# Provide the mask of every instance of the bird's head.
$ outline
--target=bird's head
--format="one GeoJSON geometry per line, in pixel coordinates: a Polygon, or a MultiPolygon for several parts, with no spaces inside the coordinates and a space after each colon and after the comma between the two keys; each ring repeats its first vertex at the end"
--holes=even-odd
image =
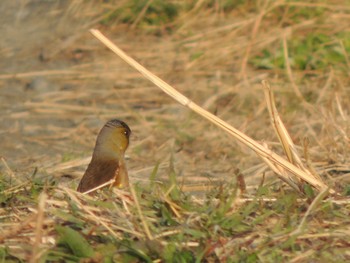
{"type": "Polygon", "coordinates": [[[129,144],[129,139],[131,132],[130,128],[128,126],[125,122],[115,119],[114,119],[107,122],[101,130],[97,138],[94,153],[94,157],[111,158],[119,158],[123,156],[129,144]]]}

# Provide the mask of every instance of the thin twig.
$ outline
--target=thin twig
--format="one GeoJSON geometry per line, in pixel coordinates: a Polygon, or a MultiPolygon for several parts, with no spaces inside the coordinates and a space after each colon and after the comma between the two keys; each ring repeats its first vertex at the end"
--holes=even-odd
{"type": "Polygon", "coordinates": [[[133,197],[137,210],[138,213],[144,229],[146,236],[149,240],[153,240],[153,237],[151,233],[147,223],[142,213],[138,199],[134,188],[133,185],[130,185],[130,191],[133,197]]]}
{"type": "Polygon", "coordinates": [[[299,225],[297,229],[290,234],[291,235],[297,235],[301,233],[306,224],[306,221],[308,217],[318,204],[327,196],[329,189],[325,189],[319,193],[315,198],[311,204],[308,208],[299,225]]]}
{"type": "Polygon", "coordinates": [[[286,31],[283,35],[283,44],[284,58],[287,74],[296,95],[301,101],[305,102],[305,100],[297,85],[295,83],[293,76],[292,71],[289,60],[288,49],[286,37],[286,31]]]}
{"type": "Polygon", "coordinates": [[[100,185],[96,186],[96,187],[82,193],[82,194],[86,195],[84,194],[88,194],[92,192],[97,191],[97,190],[109,185],[112,185],[115,181],[114,177],[113,179],[110,180],[100,185]]]}
{"type": "Polygon", "coordinates": [[[0,158],[7,170],[9,174],[16,182],[21,183],[21,182],[17,177],[10,167],[9,166],[4,157],[0,157],[0,158]]]}

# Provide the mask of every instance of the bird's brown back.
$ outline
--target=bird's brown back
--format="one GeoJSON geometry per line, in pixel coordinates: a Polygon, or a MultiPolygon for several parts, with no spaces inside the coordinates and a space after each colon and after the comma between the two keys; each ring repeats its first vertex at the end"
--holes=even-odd
{"type": "Polygon", "coordinates": [[[107,182],[113,179],[116,179],[115,185],[121,183],[125,186],[128,186],[128,177],[126,168],[123,160],[92,160],[83,176],[77,189],[77,191],[81,192],[85,192],[107,182]]]}

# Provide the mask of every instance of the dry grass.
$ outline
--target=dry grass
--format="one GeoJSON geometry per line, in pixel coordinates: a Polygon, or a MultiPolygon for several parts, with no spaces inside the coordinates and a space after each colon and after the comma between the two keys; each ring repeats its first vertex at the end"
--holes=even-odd
{"type": "Polygon", "coordinates": [[[350,10],[339,0],[326,4],[278,1],[259,1],[239,4],[231,9],[219,1],[193,1],[193,5],[182,6],[177,17],[160,24],[146,24],[145,19],[155,1],[148,1],[127,25],[112,16],[117,8],[126,8],[128,1],[104,4],[93,1],[63,1],[60,5],[49,2],[35,6],[24,0],[18,6],[9,3],[1,19],[5,26],[1,48],[3,73],[0,77],[0,109],[4,112],[0,132],[2,144],[0,174],[1,259],[15,261],[61,260],[74,261],[87,257],[98,262],[103,258],[116,261],[167,261],[171,262],[218,261],[289,261],[296,262],[349,260],[349,186],[350,135],[349,45],[347,41],[350,10]],[[103,190],[93,196],[78,194],[74,190],[89,160],[96,134],[104,122],[112,118],[124,119],[133,131],[127,162],[133,186],[132,191],[103,190]],[[131,57],[179,91],[180,103],[211,120],[223,130],[176,103],[96,41],[87,30],[96,26],[131,57]],[[296,57],[309,48],[310,41],[320,48],[312,51],[305,67],[296,57]],[[268,80],[274,92],[269,87],[263,80],[268,80]],[[30,28],[36,28],[35,38],[30,28]],[[224,130],[235,137],[227,136],[224,130]]]}

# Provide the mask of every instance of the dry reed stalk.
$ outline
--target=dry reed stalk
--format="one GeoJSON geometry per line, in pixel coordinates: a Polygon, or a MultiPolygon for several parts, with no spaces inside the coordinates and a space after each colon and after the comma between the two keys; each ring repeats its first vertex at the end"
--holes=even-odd
{"type": "Polygon", "coordinates": [[[47,70],[45,71],[36,71],[23,73],[7,74],[0,75],[0,80],[13,79],[29,78],[41,76],[47,76],[45,77],[52,76],[72,75],[82,74],[84,72],[79,72],[63,70],[47,70]]]}
{"type": "Polygon", "coordinates": [[[293,258],[290,262],[291,263],[307,262],[308,260],[305,259],[309,259],[313,256],[312,255],[316,253],[316,250],[312,249],[311,249],[293,258]]]}
{"type": "Polygon", "coordinates": [[[33,109],[38,111],[40,109],[45,112],[45,111],[49,112],[57,110],[72,111],[78,111],[96,113],[94,112],[99,111],[105,113],[110,113],[114,112],[112,110],[104,109],[103,110],[95,108],[96,107],[87,106],[73,105],[50,102],[25,102],[24,105],[29,107],[33,107],[33,109]]]}
{"type": "Polygon", "coordinates": [[[172,242],[163,241],[159,242],[164,246],[169,246],[169,244],[175,245],[177,247],[199,247],[200,245],[200,243],[198,242],[189,241],[187,242],[179,242],[181,243],[170,241],[172,242]]]}
{"type": "Polygon", "coordinates": [[[298,239],[310,239],[311,242],[311,239],[325,238],[330,237],[348,237],[350,236],[350,232],[349,230],[347,231],[344,229],[343,229],[340,231],[338,230],[330,232],[314,234],[307,234],[299,236],[298,239]]]}
{"type": "Polygon", "coordinates": [[[283,43],[284,59],[286,67],[287,74],[291,83],[293,88],[296,95],[302,102],[306,102],[303,96],[298,87],[295,83],[292,72],[291,66],[290,66],[288,50],[287,42],[286,37],[287,33],[286,31],[283,35],[283,43]]]}
{"type": "MultiPolygon", "coordinates": [[[[115,45],[98,30],[91,28],[90,32],[105,45],[132,67],[139,71],[143,76],[152,82],[167,94],[184,106],[189,108],[204,118],[205,118],[225,131],[258,154],[264,161],[268,160],[280,169],[286,172],[289,172],[310,184],[318,190],[321,191],[329,187],[323,182],[306,173],[295,165],[289,162],[282,157],[268,149],[243,133],[233,127],[216,116],[205,110],[196,104],[158,77],[149,71],[130,57],[115,45]]],[[[330,189],[331,194],[335,192],[330,189]]]]}
{"type": "Polygon", "coordinates": [[[9,166],[4,157],[0,157],[0,159],[4,165],[10,176],[12,178],[18,183],[22,183],[21,182],[17,177],[13,171],[9,166]]]}
{"type": "Polygon", "coordinates": [[[249,57],[253,46],[257,36],[262,20],[266,13],[266,9],[269,2],[268,0],[265,0],[263,4],[262,10],[260,12],[257,17],[255,22],[251,33],[250,40],[249,44],[248,44],[244,54],[241,66],[241,70],[240,75],[245,81],[247,78],[246,69],[248,62],[249,57]]]}
{"type": "MultiPolygon", "coordinates": [[[[337,107],[338,110],[341,117],[343,121],[346,121],[347,119],[346,114],[345,114],[339,98],[339,94],[337,91],[335,94],[335,99],[337,107]]],[[[349,137],[345,136],[346,137],[348,138],[349,137]]]]}
{"type": "Polygon", "coordinates": [[[174,235],[181,233],[182,233],[182,230],[168,230],[170,231],[165,231],[161,233],[154,236],[154,239],[158,239],[169,236],[174,235]]]}
{"type": "Polygon", "coordinates": [[[34,245],[33,246],[32,253],[30,261],[30,263],[33,263],[38,262],[39,259],[41,254],[40,251],[40,244],[42,243],[43,231],[43,225],[45,209],[45,206],[47,198],[47,194],[44,192],[42,192],[39,197],[38,206],[37,216],[36,220],[35,239],[34,245]]]}
{"type": "Polygon", "coordinates": [[[334,72],[333,68],[330,68],[329,75],[326,82],[324,86],[318,93],[318,97],[316,103],[316,104],[320,104],[321,101],[324,100],[325,97],[327,93],[325,92],[330,89],[333,83],[334,79],[334,72]]]}
{"type": "Polygon", "coordinates": [[[83,195],[91,193],[98,190],[99,189],[104,188],[102,187],[108,186],[112,187],[112,186],[115,181],[114,177],[113,179],[110,180],[100,185],[98,185],[98,186],[87,191],[82,193],[83,195]]]}
{"type": "MultiPolygon", "coordinates": [[[[30,79],[36,77],[59,78],[60,80],[71,79],[77,80],[82,79],[102,77],[102,76],[112,78],[113,76],[113,72],[101,72],[94,73],[87,71],[77,70],[73,68],[70,70],[52,70],[38,71],[8,74],[4,74],[0,75],[0,80],[19,79],[30,79]]],[[[133,77],[131,74],[130,78],[133,77]]]]}
{"type": "Polygon", "coordinates": [[[12,187],[6,189],[1,192],[6,195],[13,194],[14,194],[23,190],[24,187],[28,185],[28,181],[25,181],[25,182],[18,184],[12,187]]]}
{"type": "MultiPolygon", "coordinates": [[[[300,191],[297,184],[294,181],[283,168],[279,166],[272,162],[267,158],[263,157],[261,157],[265,162],[278,177],[283,181],[290,185],[294,190],[299,191],[300,191]]],[[[265,144],[264,145],[267,149],[267,145],[265,144]]]]}
{"type": "Polygon", "coordinates": [[[146,12],[153,1],[154,0],[148,0],[148,1],[144,6],[140,13],[138,15],[133,23],[130,27],[133,31],[144,16],[145,16],[146,12]]]}
{"type": "Polygon", "coordinates": [[[332,10],[339,10],[343,11],[346,10],[350,10],[350,7],[347,5],[338,5],[323,3],[314,3],[300,2],[295,1],[291,2],[284,2],[283,5],[289,6],[306,7],[324,8],[326,8],[332,10]]]}
{"type": "Polygon", "coordinates": [[[328,190],[330,189],[325,189],[319,193],[314,199],[308,208],[301,221],[299,225],[296,230],[291,233],[290,235],[297,235],[301,234],[306,224],[306,221],[308,217],[318,204],[320,204],[324,198],[325,198],[328,193],[328,190]]]}
{"type": "Polygon", "coordinates": [[[205,0],[197,0],[193,8],[189,11],[184,14],[177,20],[179,25],[179,28],[178,28],[176,33],[180,35],[185,29],[189,27],[189,25],[193,24],[193,21],[197,21],[199,19],[197,18],[199,9],[201,8],[204,3],[205,5],[205,0]]]}
{"type": "Polygon", "coordinates": [[[133,185],[130,185],[130,191],[134,200],[140,220],[141,220],[143,228],[144,228],[145,235],[149,241],[154,239],[151,233],[147,223],[142,213],[140,205],[134,188],[133,185]]]}
{"type": "Polygon", "coordinates": [[[297,152],[296,147],[293,142],[279,115],[276,107],[273,93],[269,84],[267,81],[263,81],[263,85],[267,107],[269,112],[272,125],[273,126],[283,148],[288,159],[290,163],[292,163],[301,169],[310,176],[314,177],[320,181],[322,180],[319,175],[311,173],[308,169],[306,169],[301,160],[297,152]]]}
{"type": "Polygon", "coordinates": [[[160,195],[164,202],[168,204],[170,208],[177,218],[181,218],[182,217],[179,211],[180,211],[183,209],[171,200],[168,198],[166,194],[160,193],[160,195]]]}

